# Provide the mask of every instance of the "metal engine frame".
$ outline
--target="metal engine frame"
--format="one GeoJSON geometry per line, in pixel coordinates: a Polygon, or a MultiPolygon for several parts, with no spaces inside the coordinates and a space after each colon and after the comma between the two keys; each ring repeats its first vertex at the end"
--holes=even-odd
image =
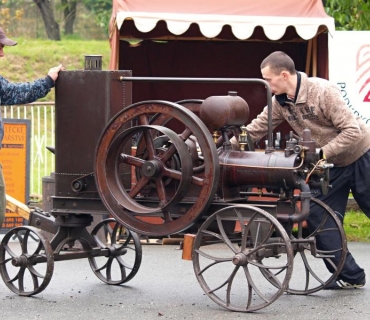
{"type": "Polygon", "coordinates": [[[148,78],[132,77],[130,71],[111,72],[79,72],[62,74],[57,93],[56,159],[55,188],[50,211],[34,210],[30,217],[29,226],[15,228],[4,237],[0,247],[0,273],[7,286],[14,292],[21,295],[32,295],[44,290],[51,279],[54,261],[82,258],[88,258],[94,273],[107,284],[119,284],[129,281],[138,271],[142,256],[139,235],[162,237],[180,233],[185,234],[183,246],[184,256],[192,259],[196,277],[207,296],[221,306],[232,311],[249,312],[266,307],[286,292],[296,294],[308,294],[319,291],[336,279],[344,263],[346,251],[346,240],[341,222],[332,210],[311,195],[317,191],[325,193],[329,190],[329,165],[306,129],[301,138],[291,132],[284,150],[274,150],[273,137],[271,91],[267,82],[261,79],[221,78],[148,78]],[[255,151],[244,125],[248,121],[249,105],[232,91],[229,95],[173,102],[156,100],[131,103],[131,84],[136,81],[153,81],[231,83],[257,83],[265,87],[268,112],[268,147],[264,150],[255,151]],[[90,89],[105,81],[105,90],[83,93],[87,82],[90,89]],[[337,240],[335,245],[320,241],[323,233],[329,233],[337,240]],[[15,253],[10,244],[11,237],[17,237],[19,244],[19,253],[15,253]],[[135,252],[128,265],[124,259],[129,251],[135,252]],[[31,285],[24,286],[26,272],[30,273],[31,285]],[[117,264],[118,276],[113,279],[113,261],[117,264]],[[31,238],[36,240],[36,246],[31,253],[31,238]],[[224,279],[217,283],[215,275],[223,275],[224,279]],[[43,271],[36,271],[37,265],[45,265],[43,271]],[[107,260],[102,264],[98,263],[100,256],[107,260]],[[322,271],[324,263],[328,271],[322,271]]]}

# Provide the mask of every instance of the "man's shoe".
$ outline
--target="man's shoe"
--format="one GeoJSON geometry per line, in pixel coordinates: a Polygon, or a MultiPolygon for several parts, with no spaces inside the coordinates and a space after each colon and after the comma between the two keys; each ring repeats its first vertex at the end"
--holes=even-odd
{"type": "Polygon", "coordinates": [[[365,276],[360,282],[359,280],[357,284],[353,283],[346,282],[342,280],[337,280],[333,282],[324,288],[322,289],[327,290],[332,290],[351,289],[363,288],[366,283],[365,276]]]}

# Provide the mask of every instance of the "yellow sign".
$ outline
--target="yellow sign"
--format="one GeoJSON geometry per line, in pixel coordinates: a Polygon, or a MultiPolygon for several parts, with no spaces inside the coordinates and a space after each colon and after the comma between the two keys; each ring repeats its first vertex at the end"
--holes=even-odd
{"type": "MultiPolygon", "coordinates": [[[[29,160],[30,120],[22,119],[4,119],[4,135],[0,152],[0,163],[2,164],[6,193],[17,200],[23,203],[27,203],[29,191],[29,160]]],[[[17,214],[7,210],[2,228],[3,229],[10,229],[17,226],[23,225],[24,219],[17,214]]]]}

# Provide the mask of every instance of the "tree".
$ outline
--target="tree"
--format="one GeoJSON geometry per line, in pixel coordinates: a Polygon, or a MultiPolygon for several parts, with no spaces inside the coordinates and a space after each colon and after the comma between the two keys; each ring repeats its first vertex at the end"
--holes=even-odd
{"type": "Polygon", "coordinates": [[[370,1],[366,0],[323,0],[323,4],[325,8],[327,13],[334,18],[337,31],[338,30],[370,30],[370,1]]]}
{"type": "Polygon", "coordinates": [[[13,22],[22,20],[22,19],[24,15],[24,8],[20,6],[11,11],[12,6],[16,6],[14,0],[10,0],[6,1],[4,0],[0,1],[0,25],[3,29],[7,31],[8,26],[13,22]]]}
{"type": "Polygon", "coordinates": [[[112,0],[82,0],[87,9],[91,11],[93,13],[98,24],[106,30],[108,31],[109,22],[112,11],[112,0]]]}
{"type": "Polygon", "coordinates": [[[77,4],[80,0],[69,0],[71,1],[65,0],[61,0],[64,16],[64,33],[65,35],[69,35],[73,34],[73,28],[76,16],[77,8],[77,4]]]}
{"type": "Polygon", "coordinates": [[[56,21],[54,17],[54,13],[51,2],[48,0],[32,0],[35,2],[41,13],[45,28],[46,32],[48,38],[52,40],[57,40],[57,41],[61,40],[60,33],[59,25],[56,21]]]}

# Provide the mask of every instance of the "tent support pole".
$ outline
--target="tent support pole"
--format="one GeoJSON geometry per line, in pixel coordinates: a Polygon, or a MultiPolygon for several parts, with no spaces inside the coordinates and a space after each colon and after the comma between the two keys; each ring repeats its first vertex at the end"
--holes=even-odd
{"type": "Polygon", "coordinates": [[[306,67],[305,72],[309,77],[311,65],[311,61],[312,45],[312,40],[311,38],[308,42],[307,50],[306,63],[306,67]]]}
{"type": "Polygon", "coordinates": [[[313,54],[312,71],[312,76],[315,77],[317,76],[317,37],[316,35],[313,39],[312,56],[313,54]]]}

